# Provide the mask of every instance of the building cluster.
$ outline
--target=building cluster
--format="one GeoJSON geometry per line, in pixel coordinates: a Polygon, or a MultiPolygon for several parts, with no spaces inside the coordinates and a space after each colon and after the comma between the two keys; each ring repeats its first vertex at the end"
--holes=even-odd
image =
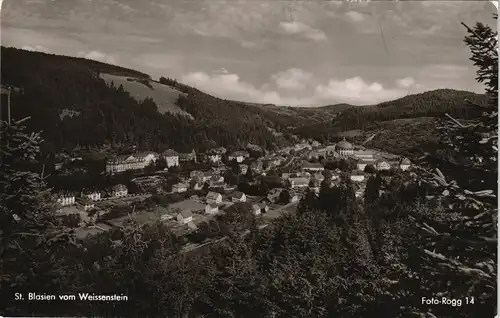
{"type": "MultiPolygon", "coordinates": [[[[193,221],[197,219],[196,214],[215,215],[225,206],[241,202],[248,202],[251,206],[253,213],[257,215],[268,212],[272,204],[283,203],[282,197],[288,197],[285,203],[298,201],[307,188],[317,192],[327,176],[333,185],[339,182],[341,173],[340,169],[325,171],[325,162],[347,159],[356,163],[356,168],[349,176],[357,188],[356,196],[361,196],[364,192],[367,172],[366,167],[370,165],[376,170],[387,170],[394,167],[403,170],[410,169],[411,163],[407,158],[401,158],[397,161],[384,159],[374,152],[353,145],[345,139],[335,144],[322,146],[318,141],[301,141],[292,147],[288,147],[272,152],[266,152],[258,158],[251,158],[255,151],[261,151],[254,144],[249,151],[241,150],[228,153],[224,147],[213,148],[205,153],[196,153],[194,150],[188,153],[179,153],[172,149],[157,153],[148,151],[116,156],[106,161],[106,172],[111,175],[131,170],[141,170],[163,159],[166,168],[175,167],[187,162],[206,162],[211,164],[211,169],[207,171],[195,170],[185,174],[177,172],[178,183],[172,185],[170,193],[185,193],[191,190],[201,190],[208,187],[206,196],[200,198],[195,195],[184,201],[197,202],[191,207],[187,206],[172,214],[165,210],[161,217],[162,220],[171,220],[192,230],[197,228],[193,221]],[[224,173],[227,169],[233,169],[235,165],[239,166],[239,175],[246,175],[250,169],[254,177],[249,179],[251,184],[266,178],[276,178],[281,187],[270,190],[264,197],[259,198],[251,197],[229,185],[224,173]],[[277,167],[285,168],[290,172],[265,176],[277,167]],[[227,166],[222,162],[223,156],[231,163],[227,166]]],[[[94,209],[96,202],[112,198],[120,198],[128,196],[128,188],[122,184],[115,186],[102,194],[97,191],[84,191],[79,194],[62,193],[57,196],[57,201],[60,206],[77,206],[86,211],[94,209]]],[[[167,179],[162,177],[168,171],[158,171],[153,175],[136,177],[129,181],[142,192],[155,188],[163,191],[167,179]]]]}

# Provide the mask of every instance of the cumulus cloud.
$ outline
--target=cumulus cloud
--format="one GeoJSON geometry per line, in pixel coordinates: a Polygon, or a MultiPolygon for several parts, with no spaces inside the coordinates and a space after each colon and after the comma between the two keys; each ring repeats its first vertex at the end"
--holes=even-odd
{"type": "Polygon", "coordinates": [[[22,46],[22,49],[25,50],[33,51],[44,52],[49,52],[49,49],[45,47],[40,45],[30,46],[24,45],[26,46],[22,46]]]}
{"type": "MultiPolygon", "coordinates": [[[[181,82],[194,86],[210,94],[223,98],[241,101],[280,105],[295,106],[318,106],[337,103],[350,103],[358,105],[374,104],[406,96],[407,90],[402,88],[386,88],[381,84],[376,82],[370,83],[359,77],[355,77],[343,80],[337,79],[331,79],[326,83],[316,85],[312,91],[308,94],[304,93],[302,98],[297,96],[291,97],[278,91],[270,89],[268,82],[260,87],[257,87],[249,83],[242,81],[237,74],[214,74],[210,75],[203,72],[194,72],[188,74],[181,78],[181,82]]],[[[288,72],[288,74],[294,73],[298,74],[297,71],[288,72]]],[[[281,73],[284,75],[287,71],[281,73]]]]}
{"type": "Polygon", "coordinates": [[[345,13],[345,14],[348,18],[355,22],[359,22],[364,21],[365,18],[364,15],[358,12],[354,11],[349,11],[345,13]]]}
{"type": "Polygon", "coordinates": [[[322,41],[327,39],[326,34],[322,30],[316,29],[306,24],[301,22],[294,21],[292,22],[280,22],[279,26],[281,30],[288,34],[299,35],[311,40],[316,41],[322,41]]]}
{"type": "Polygon", "coordinates": [[[108,54],[99,51],[81,52],[83,51],[79,52],[77,56],[102,62],[112,64],[116,64],[116,59],[112,56],[108,54]]]}
{"type": "Polygon", "coordinates": [[[359,77],[354,77],[349,79],[341,80],[332,79],[325,85],[318,85],[315,90],[315,96],[321,100],[335,100],[338,102],[361,104],[372,104],[402,97],[406,95],[407,91],[400,88],[384,88],[382,84],[376,82],[370,83],[359,77]]]}
{"type": "Polygon", "coordinates": [[[272,77],[278,87],[286,89],[304,89],[312,77],[312,74],[297,68],[293,68],[274,74],[272,77]]]}
{"type": "Polygon", "coordinates": [[[408,88],[414,85],[415,84],[415,80],[411,77],[407,77],[397,80],[397,85],[400,87],[404,88],[408,88]]]}

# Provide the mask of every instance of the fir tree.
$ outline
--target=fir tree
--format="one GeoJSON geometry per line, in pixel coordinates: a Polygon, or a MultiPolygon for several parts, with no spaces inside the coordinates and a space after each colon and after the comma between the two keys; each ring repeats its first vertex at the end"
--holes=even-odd
{"type": "Polygon", "coordinates": [[[50,191],[44,182],[43,171],[39,173],[34,171],[38,166],[37,161],[42,140],[39,134],[26,134],[24,123],[28,118],[19,121],[1,122],[0,134],[2,142],[0,149],[2,164],[0,168],[0,281],[2,287],[0,297],[2,301],[1,312],[16,314],[26,313],[31,304],[27,302],[21,302],[11,303],[15,291],[21,292],[26,291],[39,292],[46,290],[56,291],[68,287],[64,267],[57,265],[62,253],[69,244],[76,245],[74,236],[71,231],[60,225],[55,216],[55,209],[51,199],[50,191]]]}
{"type": "MultiPolygon", "coordinates": [[[[463,300],[470,304],[464,304],[461,308],[449,306],[433,308],[432,314],[443,317],[479,317],[494,316],[496,311],[497,253],[497,184],[498,168],[497,164],[498,68],[497,33],[488,26],[478,23],[472,29],[464,24],[469,34],[464,38],[472,53],[471,59],[479,69],[477,80],[485,84],[487,93],[491,99],[489,107],[470,105],[482,109],[483,115],[472,124],[466,126],[450,116],[441,124],[441,147],[448,149],[448,156],[440,156],[428,154],[421,158],[419,164],[425,167],[418,172],[431,192],[429,196],[439,203],[443,211],[440,215],[430,218],[415,216],[414,220],[419,228],[418,256],[409,267],[416,272],[421,296],[432,295],[463,300]]],[[[419,312],[428,312],[429,306],[415,304],[419,312]]]]}

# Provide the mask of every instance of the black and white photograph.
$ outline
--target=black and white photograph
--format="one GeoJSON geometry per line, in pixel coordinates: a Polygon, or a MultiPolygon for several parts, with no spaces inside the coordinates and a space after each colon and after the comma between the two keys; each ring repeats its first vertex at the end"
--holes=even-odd
{"type": "Polygon", "coordinates": [[[0,0],[0,317],[317,318],[489,318],[497,316],[498,230],[498,1],[245,0],[0,0]]]}

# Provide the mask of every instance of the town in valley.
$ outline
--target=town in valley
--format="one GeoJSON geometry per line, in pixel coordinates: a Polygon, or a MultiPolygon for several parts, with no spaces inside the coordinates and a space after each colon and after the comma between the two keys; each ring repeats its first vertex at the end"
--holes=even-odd
{"type": "MultiPolygon", "coordinates": [[[[326,177],[331,187],[338,183],[342,174],[348,176],[355,185],[357,199],[363,199],[367,179],[378,171],[405,171],[411,168],[411,162],[406,158],[371,149],[362,145],[354,145],[344,138],[338,142],[324,145],[314,140],[299,140],[294,146],[284,147],[275,151],[267,151],[256,145],[249,144],[243,149],[228,152],[224,147],[213,148],[205,153],[198,153],[194,150],[188,153],[180,153],[171,148],[159,153],[151,151],[135,151],[112,155],[105,159],[105,166],[102,172],[111,179],[122,181],[105,189],[87,188],[80,191],[54,191],[57,215],[71,220],[76,228],[77,236],[82,238],[120,226],[125,222],[132,219],[142,223],[164,222],[179,236],[188,236],[199,231],[200,224],[209,222],[215,217],[236,206],[257,216],[262,228],[283,213],[294,213],[300,200],[308,190],[317,194],[326,177]]],[[[72,169],[86,169],[79,163],[83,158],[66,156],[66,160],[56,163],[56,173],[69,174],[72,169]]],[[[201,242],[185,240],[187,249],[208,242],[208,237],[201,242]]]]}

